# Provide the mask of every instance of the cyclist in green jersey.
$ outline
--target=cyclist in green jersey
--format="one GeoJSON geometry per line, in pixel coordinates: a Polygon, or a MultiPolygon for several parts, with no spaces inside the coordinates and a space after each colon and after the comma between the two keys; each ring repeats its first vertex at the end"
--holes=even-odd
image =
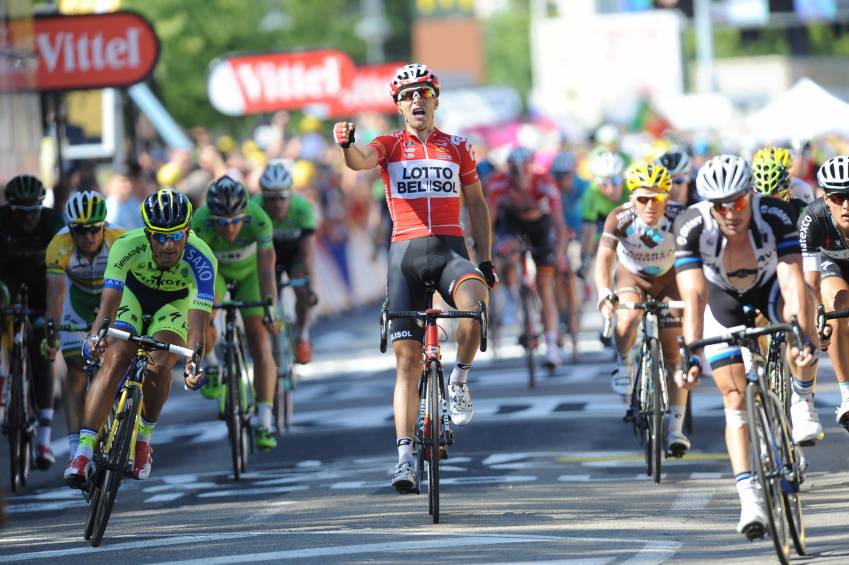
{"type": "MultiPolygon", "coordinates": [[[[268,298],[272,300],[272,314],[276,303],[275,255],[272,239],[272,222],[260,205],[250,200],[243,184],[225,175],[210,184],[207,191],[206,205],[198,210],[193,220],[193,229],[210,247],[218,260],[219,271],[215,281],[216,302],[222,300],[227,295],[227,282],[234,281],[238,284],[233,300],[256,301],[268,298]]],[[[263,319],[264,310],[260,307],[241,309],[250,355],[253,361],[254,386],[257,400],[258,427],[255,435],[258,449],[267,450],[274,449],[278,443],[272,432],[272,414],[276,377],[276,367],[273,359],[269,333],[276,333],[276,327],[265,327],[263,319]]],[[[222,390],[219,382],[209,382],[202,391],[207,398],[218,398],[222,390]]],[[[214,366],[217,360],[213,349],[208,360],[210,366],[214,366]]]]}
{"type": "Polygon", "coordinates": [[[598,148],[591,153],[590,160],[590,168],[594,177],[589,189],[585,191],[581,199],[582,219],[581,238],[582,258],[595,257],[597,244],[607,216],[617,207],[628,202],[629,198],[627,193],[624,189],[623,174],[626,164],[624,157],[620,154],[603,148],[598,148]]]}
{"type": "MultiPolygon", "coordinates": [[[[285,272],[291,280],[306,277],[314,281],[316,215],[314,206],[306,197],[292,191],[292,176],[286,166],[279,162],[272,162],[265,170],[258,181],[263,194],[253,196],[253,201],[262,206],[271,219],[273,227],[273,240],[276,257],[276,281],[281,282],[281,275],[285,272]]],[[[309,286],[293,287],[296,299],[295,308],[296,321],[295,337],[295,356],[298,363],[305,364],[311,360],[312,348],[309,342],[310,309],[318,303],[318,297],[309,286]]]]}
{"type": "MultiPolygon", "coordinates": [[[[116,328],[135,334],[146,334],[164,342],[192,348],[202,347],[213,303],[217,260],[205,242],[190,230],[192,207],[187,197],[168,187],[146,197],[140,208],[145,227],[132,230],[115,241],[109,252],[99,310],[90,334],[83,343],[82,353],[85,360],[105,354],[102,367],[89,387],[78,447],[64,474],[65,482],[73,488],[83,488],[93,467],[92,456],[97,433],[109,412],[121,378],[138,348],[134,343],[108,338],[98,342],[97,333],[108,316],[116,328]],[[150,315],[150,322],[145,326],[145,317],[150,315]]],[[[144,401],[137,432],[132,477],[145,480],[150,474],[152,462],[150,442],[152,432],[170,390],[172,372],[178,358],[177,354],[160,351],[153,353],[143,391],[144,401]]],[[[197,359],[187,363],[184,372],[185,385],[195,391],[202,384],[203,373],[198,370],[203,351],[197,359]]]]}

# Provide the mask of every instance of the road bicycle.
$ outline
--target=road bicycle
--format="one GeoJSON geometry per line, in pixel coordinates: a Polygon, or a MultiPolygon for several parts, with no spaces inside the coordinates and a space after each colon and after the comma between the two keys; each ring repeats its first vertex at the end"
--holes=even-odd
{"type": "MultiPolygon", "coordinates": [[[[849,308],[826,312],[823,304],[819,304],[817,310],[817,325],[819,336],[821,340],[829,339],[832,334],[832,330],[831,326],[827,324],[827,320],[835,320],[849,317],[849,308]]],[[[849,418],[845,414],[839,423],[849,432],[849,418]]]]}
{"type": "Polygon", "coordinates": [[[413,448],[416,454],[416,493],[421,494],[420,486],[424,478],[424,467],[427,462],[429,510],[433,523],[439,523],[440,516],[439,460],[447,458],[447,448],[452,446],[454,442],[447,406],[444,377],[440,350],[439,319],[469,318],[478,320],[480,331],[480,349],[483,353],[487,348],[487,305],[481,300],[478,305],[478,311],[444,311],[433,308],[434,285],[429,282],[426,286],[427,308],[423,311],[390,311],[388,301],[382,305],[380,321],[380,352],[386,352],[389,321],[396,319],[414,319],[424,324],[424,333],[422,354],[423,368],[418,387],[420,401],[413,442],[413,448]]]}
{"type": "MultiPolygon", "coordinates": [[[[239,480],[247,467],[248,453],[253,451],[253,432],[251,421],[255,408],[253,386],[249,376],[246,349],[247,341],[242,327],[238,322],[237,314],[239,309],[246,308],[263,307],[265,311],[265,323],[270,326],[271,322],[270,310],[271,298],[264,301],[247,301],[231,300],[214,304],[212,308],[223,310],[225,314],[225,326],[223,334],[223,363],[222,381],[224,393],[219,400],[219,413],[223,415],[228,427],[228,437],[231,449],[231,457],[235,479],[239,480]]],[[[231,296],[235,295],[237,284],[233,281],[228,281],[228,290],[231,296]]]]}
{"type": "MultiPolygon", "coordinates": [[[[111,413],[99,430],[95,441],[93,457],[94,468],[83,489],[90,508],[85,527],[84,538],[96,547],[100,545],[108,523],[119,488],[125,475],[131,475],[135,452],[136,436],[143,403],[143,385],[148,376],[148,365],[152,363],[150,354],[154,351],[167,351],[196,361],[202,350],[202,343],[194,350],[159,341],[152,337],[144,335],[138,336],[109,326],[107,318],[98,334],[97,348],[106,335],[133,343],[138,347],[122,380],[111,413]]],[[[151,316],[144,316],[143,326],[148,325],[151,316]]]]}
{"type": "Polygon", "coordinates": [[[273,410],[273,416],[277,433],[281,435],[290,429],[294,415],[294,392],[297,382],[294,334],[292,320],[286,310],[282,294],[283,289],[287,287],[296,288],[303,287],[310,288],[310,277],[297,278],[278,282],[278,289],[280,293],[277,303],[276,319],[280,321],[280,329],[276,335],[272,337],[272,351],[277,369],[277,377],[273,410]]]}
{"type": "MultiPolygon", "coordinates": [[[[785,565],[789,563],[789,536],[798,555],[805,555],[805,534],[800,487],[804,479],[804,466],[800,452],[792,440],[787,415],[777,392],[770,387],[769,374],[771,369],[768,358],[761,351],[758,337],[790,334],[795,344],[804,343],[797,318],[793,316],[790,324],[773,324],[768,327],[732,329],[722,335],[685,344],[683,338],[679,338],[680,353],[686,372],[686,361],[693,352],[709,345],[725,344],[747,348],[751,355],[751,365],[746,374],[747,384],[745,396],[748,419],[752,472],[763,493],[768,519],[768,531],[780,562],[785,565]]],[[[743,532],[750,540],[764,536],[763,528],[755,527],[743,532]]],[[[784,362],[779,357],[776,362],[784,362]]]]}
{"type": "MultiPolygon", "coordinates": [[[[619,302],[617,309],[642,310],[642,315],[638,339],[635,345],[639,352],[635,365],[636,371],[627,419],[633,423],[635,433],[644,449],[646,466],[646,475],[652,477],[654,482],[659,484],[661,480],[661,455],[668,457],[682,457],[683,451],[666,451],[663,446],[664,430],[664,419],[669,407],[669,393],[666,380],[667,370],[665,366],[659,334],[660,330],[660,315],[663,311],[684,309],[684,301],[657,301],[648,296],[644,302],[619,302]]],[[[612,324],[605,324],[607,338],[612,331],[612,324]]]]}
{"type": "Polygon", "coordinates": [[[23,283],[19,288],[14,304],[0,311],[4,317],[11,317],[12,331],[12,348],[10,360],[9,375],[5,389],[0,394],[6,394],[6,409],[1,431],[7,436],[10,452],[10,486],[13,493],[25,487],[34,457],[34,441],[37,425],[34,384],[32,370],[29,361],[29,348],[32,332],[32,324],[30,318],[36,313],[28,307],[28,287],[23,283]]]}

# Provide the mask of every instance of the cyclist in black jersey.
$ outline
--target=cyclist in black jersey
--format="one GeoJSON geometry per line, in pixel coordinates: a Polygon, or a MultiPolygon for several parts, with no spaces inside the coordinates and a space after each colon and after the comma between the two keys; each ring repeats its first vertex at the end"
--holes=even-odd
{"type": "MultiPolygon", "coordinates": [[[[787,202],[751,193],[752,180],[749,165],[743,158],[733,155],[721,155],[710,160],[700,169],[696,185],[702,200],[675,219],[677,285],[686,304],[683,331],[686,342],[723,334],[731,327],[748,323],[743,306],[752,305],[773,321],[780,321],[796,314],[807,340],[802,348],[791,347],[788,363],[794,375],[791,414],[794,441],[801,442],[821,438],[822,430],[813,407],[812,396],[817,356],[813,301],[804,284],[795,215],[787,202]]],[[[736,346],[723,345],[706,348],[704,352],[711,365],[715,382],[723,396],[726,420],[726,441],[741,503],[741,514],[736,530],[749,536],[766,528],[766,517],[763,496],[752,477],[745,405],[746,381],[744,359],[748,352],[736,346]]],[[[687,374],[677,371],[676,382],[691,389],[702,372],[700,357],[692,356],[687,362],[687,374]]]]}
{"type": "MultiPolygon", "coordinates": [[[[849,308],[849,156],[837,156],[828,160],[820,167],[817,176],[819,186],[824,190],[825,196],[817,199],[806,208],[799,221],[801,247],[805,279],[827,311],[849,308]]],[[[849,429],[849,326],[835,320],[829,322],[832,329],[830,340],[835,345],[828,348],[829,340],[823,341],[821,347],[827,347],[838,382],[841,394],[841,403],[836,412],[837,423],[849,429]]]]}
{"type": "MultiPolygon", "coordinates": [[[[13,300],[21,284],[27,284],[29,308],[43,314],[46,306],[47,286],[46,279],[46,250],[54,235],[64,227],[64,220],[58,212],[42,206],[47,190],[38,178],[30,175],[19,175],[9,180],[4,190],[7,205],[0,207],[0,280],[7,285],[13,300]]],[[[44,323],[33,324],[33,330],[28,348],[30,356],[29,362],[33,370],[39,426],[36,439],[36,467],[43,470],[48,468],[56,461],[50,446],[55,381],[52,363],[40,355],[40,343],[46,337],[44,323]]]]}

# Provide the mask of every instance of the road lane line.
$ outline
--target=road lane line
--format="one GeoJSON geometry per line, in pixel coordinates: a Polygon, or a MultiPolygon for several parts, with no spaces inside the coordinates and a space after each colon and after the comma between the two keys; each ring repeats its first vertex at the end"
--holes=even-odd
{"type": "Polygon", "coordinates": [[[144,503],[166,502],[176,500],[185,494],[181,492],[176,493],[157,494],[150,498],[145,500],[144,503]]]}
{"type": "Polygon", "coordinates": [[[289,486],[257,488],[225,490],[217,490],[198,494],[197,498],[213,498],[235,496],[262,495],[267,494],[275,494],[284,493],[307,490],[310,486],[302,485],[292,485],[289,486]]]}
{"type": "Polygon", "coordinates": [[[707,490],[689,490],[681,493],[672,504],[671,511],[676,514],[686,514],[695,511],[703,510],[707,507],[715,493],[717,489],[711,489],[707,490]]]}
{"type": "Polygon", "coordinates": [[[639,553],[633,557],[623,562],[623,565],[654,565],[662,563],[672,558],[682,544],[679,542],[659,542],[648,542],[639,553]]]}
{"type": "Polygon", "coordinates": [[[448,540],[441,536],[428,540],[403,541],[324,547],[245,554],[176,561],[164,562],[156,565],[219,565],[265,561],[312,558],[359,554],[417,550],[421,549],[444,548],[448,543],[452,547],[480,546],[522,543],[545,543],[557,539],[550,536],[470,536],[466,537],[453,537],[448,540]]]}

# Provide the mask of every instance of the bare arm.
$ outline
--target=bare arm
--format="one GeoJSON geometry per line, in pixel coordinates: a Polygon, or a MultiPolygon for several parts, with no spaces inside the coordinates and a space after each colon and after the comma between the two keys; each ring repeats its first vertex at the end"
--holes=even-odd
{"type": "Polygon", "coordinates": [[[801,256],[797,254],[783,256],[779,261],[776,270],[782,296],[788,311],[796,314],[800,325],[805,335],[813,344],[818,345],[818,335],[816,330],[815,309],[812,302],[812,298],[806,287],[802,267],[801,256]]]}
{"type": "Polygon", "coordinates": [[[708,298],[708,288],[702,268],[693,268],[677,273],[676,282],[685,305],[683,320],[683,333],[686,344],[703,338],[703,320],[708,298]]]}
{"type": "Polygon", "coordinates": [[[47,279],[46,311],[45,314],[47,320],[51,320],[58,323],[60,320],[66,292],[66,284],[65,275],[58,275],[48,274],[47,279]]]}
{"type": "Polygon", "coordinates": [[[604,298],[607,294],[607,290],[612,290],[612,280],[611,271],[616,258],[616,249],[602,245],[599,247],[595,262],[594,277],[594,281],[599,298],[604,298]]]}
{"type": "MultiPolygon", "coordinates": [[[[188,348],[194,350],[197,345],[205,343],[205,338],[210,318],[210,313],[199,309],[189,309],[188,314],[189,329],[186,346],[188,348]]],[[[202,350],[200,356],[202,358],[205,352],[202,350]]]]}
{"type": "Polygon", "coordinates": [[[597,227],[595,222],[584,221],[582,224],[580,237],[581,241],[581,246],[583,254],[588,257],[594,254],[595,238],[597,227]]]}
{"type": "Polygon", "coordinates": [[[275,309],[277,296],[276,287],[276,282],[275,263],[276,257],[274,247],[264,249],[260,249],[257,256],[258,262],[260,288],[262,300],[271,297],[272,301],[272,311],[275,309]]]}
{"type": "Polygon", "coordinates": [[[114,323],[117,310],[120,304],[122,296],[122,291],[114,288],[104,288],[102,292],[98,314],[92,326],[91,334],[94,335],[101,329],[104,319],[108,317],[110,320],[110,324],[114,323]]]}
{"type": "Polygon", "coordinates": [[[476,256],[479,263],[491,261],[492,244],[491,239],[492,231],[488,205],[484,196],[480,181],[476,181],[472,184],[463,186],[463,195],[468,209],[471,234],[475,242],[476,256]]]}
{"type": "Polygon", "coordinates": [[[378,151],[372,146],[366,146],[364,150],[352,144],[350,147],[341,149],[346,165],[353,170],[366,170],[371,169],[377,166],[379,159],[378,151]]]}
{"type": "Polygon", "coordinates": [[[315,280],[315,271],[314,267],[315,261],[315,234],[311,234],[301,238],[300,243],[301,256],[303,257],[306,275],[314,282],[315,280]]]}
{"type": "Polygon", "coordinates": [[[562,212],[558,211],[557,213],[552,214],[554,221],[554,227],[556,240],[555,243],[556,256],[558,261],[565,261],[566,256],[567,242],[566,232],[567,231],[562,212]]]}

